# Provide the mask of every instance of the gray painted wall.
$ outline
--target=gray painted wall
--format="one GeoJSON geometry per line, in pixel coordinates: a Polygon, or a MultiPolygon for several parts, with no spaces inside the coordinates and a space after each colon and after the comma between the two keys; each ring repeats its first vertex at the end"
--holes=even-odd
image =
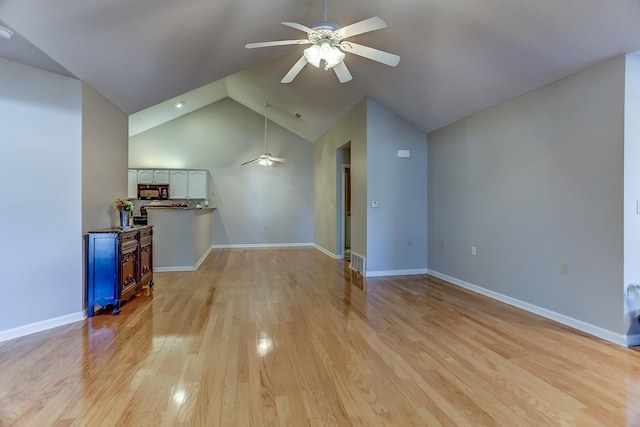
{"type": "Polygon", "coordinates": [[[0,58],[0,128],[3,132],[0,147],[0,181],[5,183],[3,193],[7,205],[1,212],[0,233],[5,241],[3,255],[0,259],[0,290],[4,303],[0,315],[0,339],[3,331],[64,317],[75,318],[82,315],[82,104],[82,86],[80,81],[44,71],[0,58]]]}
{"type": "Polygon", "coordinates": [[[243,162],[253,159],[264,151],[264,117],[244,107],[231,99],[227,98],[130,138],[129,143],[129,168],[181,168],[206,169],[210,171],[213,185],[210,205],[218,208],[213,214],[212,235],[212,244],[218,246],[265,244],[310,244],[313,238],[312,170],[313,166],[312,147],[309,143],[272,122],[268,122],[268,149],[275,156],[287,158],[288,163],[269,168],[262,167],[255,164],[240,166],[243,162]]]}
{"type": "Polygon", "coordinates": [[[119,225],[118,213],[112,204],[117,198],[127,198],[128,140],[128,116],[88,85],[83,83],[82,88],[82,136],[83,140],[82,155],[82,204],[83,234],[91,230],[114,227],[119,225]]]}
{"type": "Polygon", "coordinates": [[[375,101],[369,98],[367,102],[367,199],[367,275],[379,274],[415,273],[425,273],[427,268],[427,224],[425,220],[427,216],[427,136],[375,101]],[[410,151],[410,158],[399,158],[396,153],[401,149],[410,151]],[[378,201],[378,208],[371,208],[372,201],[378,201]]]}
{"type": "Polygon", "coordinates": [[[337,256],[342,254],[342,250],[339,246],[337,220],[337,204],[341,197],[341,193],[338,189],[339,183],[337,178],[341,173],[343,159],[337,155],[338,148],[351,141],[351,179],[352,183],[351,250],[366,257],[366,240],[367,220],[366,215],[367,179],[366,100],[363,100],[333,127],[314,143],[314,189],[313,193],[314,213],[314,243],[332,255],[337,256]]]}
{"type": "MultiPolygon", "coordinates": [[[[640,128],[640,55],[627,55],[625,74],[625,114],[624,137],[624,274],[624,288],[631,284],[640,285],[640,128]]],[[[640,323],[636,320],[640,314],[640,291],[629,292],[625,307],[624,328],[629,334],[640,335],[640,323]]],[[[633,343],[640,344],[640,338],[633,343]]]]}
{"type": "Polygon", "coordinates": [[[618,334],[624,334],[623,319],[623,121],[625,60],[619,57],[490,109],[484,111],[428,135],[429,269],[618,334]],[[561,274],[561,263],[569,264],[569,274],[561,274]],[[471,256],[471,245],[477,246],[477,256],[471,256]]]}
{"type": "Polygon", "coordinates": [[[426,272],[427,266],[427,200],[426,183],[427,155],[426,136],[374,100],[365,99],[314,144],[314,209],[315,213],[314,242],[335,256],[343,255],[340,246],[339,204],[342,198],[340,178],[344,156],[338,148],[351,141],[350,156],[352,187],[351,251],[367,258],[366,269],[367,275],[426,272]],[[410,159],[398,159],[397,149],[409,149],[412,154],[410,159]],[[371,208],[370,201],[379,201],[379,208],[371,208]]]}
{"type": "MultiPolygon", "coordinates": [[[[127,181],[126,176],[128,161],[128,116],[86,83],[82,83],[82,231],[84,236],[90,231],[119,226],[118,213],[112,203],[117,199],[127,197],[127,181]]],[[[82,269],[83,273],[82,300],[84,309],[86,309],[86,289],[87,271],[86,258],[83,257],[82,269]]],[[[87,248],[83,239],[82,254],[86,253],[87,248]]]]}

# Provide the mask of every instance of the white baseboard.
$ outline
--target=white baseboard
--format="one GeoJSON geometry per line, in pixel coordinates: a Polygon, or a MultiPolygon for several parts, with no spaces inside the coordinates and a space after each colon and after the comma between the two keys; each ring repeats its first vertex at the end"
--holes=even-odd
{"type": "Polygon", "coordinates": [[[266,244],[238,244],[216,245],[211,245],[196,264],[195,266],[184,266],[162,267],[154,268],[154,272],[169,272],[192,271],[197,270],[207,257],[211,250],[220,249],[246,249],[269,248],[283,248],[306,247],[316,247],[316,245],[309,243],[268,243],[266,244]]]}
{"type": "Polygon", "coordinates": [[[194,266],[181,266],[161,267],[157,267],[152,270],[155,272],[171,272],[192,271],[196,271],[204,261],[212,249],[212,247],[209,247],[202,256],[197,262],[194,266]]]}
{"type": "Polygon", "coordinates": [[[216,245],[211,246],[212,249],[240,249],[263,248],[276,248],[299,247],[312,247],[318,250],[333,259],[343,259],[344,256],[335,254],[318,245],[314,243],[268,243],[266,244],[238,244],[216,245]]]}
{"type": "Polygon", "coordinates": [[[156,267],[153,269],[154,273],[157,272],[179,272],[192,271],[196,271],[198,267],[194,266],[174,266],[170,267],[156,267]]]}
{"type": "Polygon", "coordinates": [[[213,248],[209,247],[198,261],[195,266],[196,271],[197,270],[207,257],[213,248]]]}
{"type": "Polygon", "coordinates": [[[82,312],[78,312],[70,314],[18,327],[11,329],[0,331],[0,342],[6,341],[57,327],[80,321],[85,319],[85,314],[82,312]]]}
{"type": "Polygon", "coordinates": [[[332,258],[337,260],[340,259],[344,259],[344,256],[335,254],[324,248],[314,243],[312,246],[316,249],[328,256],[332,258]]]}
{"type": "Polygon", "coordinates": [[[365,271],[365,277],[373,277],[392,276],[415,275],[424,275],[428,273],[428,269],[410,269],[406,270],[398,270],[376,271],[365,271]]]}
{"type": "Polygon", "coordinates": [[[315,246],[311,243],[266,243],[262,244],[236,244],[214,245],[211,246],[212,249],[240,249],[263,248],[275,248],[298,247],[310,247],[315,246]]]}
{"type": "MultiPolygon", "coordinates": [[[[520,300],[504,295],[432,270],[428,270],[428,274],[477,293],[541,316],[613,343],[623,346],[627,346],[628,337],[570,317],[520,300]]],[[[640,342],[640,335],[638,339],[640,342]]]]}

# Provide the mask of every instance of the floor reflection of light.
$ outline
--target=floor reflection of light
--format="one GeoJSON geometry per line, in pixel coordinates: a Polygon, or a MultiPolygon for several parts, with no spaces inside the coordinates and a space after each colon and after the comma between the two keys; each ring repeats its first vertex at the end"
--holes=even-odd
{"type": "Polygon", "coordinates": [[[265,356],[272,350],[273,346],[273,342],[271,338],[267,337],[262,337],[257,340],[257,346],[256,344],[257,353],[260,357],[264,357],[265,356]]]}
{"type": "Polygon", "coordinates": [[[178,389],[176,389],[173,394],[173,400],[176,404],[181,405],[183,404],[186,399],[186,395],[184,390],[178,389]]]}

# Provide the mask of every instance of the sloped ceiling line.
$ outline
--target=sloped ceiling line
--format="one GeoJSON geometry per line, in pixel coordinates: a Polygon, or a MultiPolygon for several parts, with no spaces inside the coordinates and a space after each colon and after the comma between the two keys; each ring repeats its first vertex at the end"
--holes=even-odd
{"type": "Polygon", "coordinates": [[[251,42],[300,38],[300,31],[279,24],[285,20],[310,25],[322,17],[323,0],[218,0],[191,0],[187,3],[167,0],[96,1],[71,0],[1,0],[0,19],[16,32],[15,41],[25,40],[20,56],[0,47],[0,56],[26,63],[25,53],[29,44],[41,60],[39,67],[54,67],[59,74],[76,75],[128,114],[135,114],[210,84],[226,87],[214,96],[228,96],[257,112],[265,100],[301,113],[304,118],[279,124],[312,143],[364,97],[371,96],[425,133],[481,110],[567,76],[609,58],[640,51],[640,2],[634,0],[603,1],[599,0],[498,0],[487,2],[472,0],[353,0],[328,2],[328,18],[342,26],[378,15],[388,24],[386,28],[354,37],[353,42],[396,53],[403,59],[395,69],[348,53],[346,61],[354,80],[340,85],[332,72],[307,66],[288,86],[278,83],[302,53],[301,45],[246,50],[244,44],[251,42]]]}

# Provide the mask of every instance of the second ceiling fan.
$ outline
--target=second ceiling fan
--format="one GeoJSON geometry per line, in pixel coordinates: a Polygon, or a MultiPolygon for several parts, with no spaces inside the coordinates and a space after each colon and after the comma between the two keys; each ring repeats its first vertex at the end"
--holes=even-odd
{"type": "Polygon", "coordinates": [[[264,104],[265,108],[264,123],[264,153],[253,159],[249,161],[243,163],[240,165],[245,165],[250,164],[256,162],[262,166],[272,166],[276,162],[281,163],[285,163],[286,159],[273,156],[268,152],[267,145],[267,133],[268,111],[268,107],[271,105],[266,102],[264,104]]]}
{"type": "Polygon", "coordinates": [[[282,22],[282,24],[302,31],[308,34],[306,39],[290,40],[250,43],[245,45],[246,49],[286,45],[303,45],[312,44],[309,48],[305,49],[303,56],[298,60],[281,81],[281,83],[291,83],[308,62],[317,67],[324,61],[324,70],[333,69],[338,79],[342,83],[348,82],[353,78],[344,62],[345,53],[350,53],[391,66],[396,66],[400,59],[398,55],[347,41],[346,38],[387,27],[386,23],[379,17],[375,16],[341,28],[336,23],[327,20],[327,0],[324,0],[324,19],[315,23],[310,28],[301,24],[290,22],[282,22]]]}

